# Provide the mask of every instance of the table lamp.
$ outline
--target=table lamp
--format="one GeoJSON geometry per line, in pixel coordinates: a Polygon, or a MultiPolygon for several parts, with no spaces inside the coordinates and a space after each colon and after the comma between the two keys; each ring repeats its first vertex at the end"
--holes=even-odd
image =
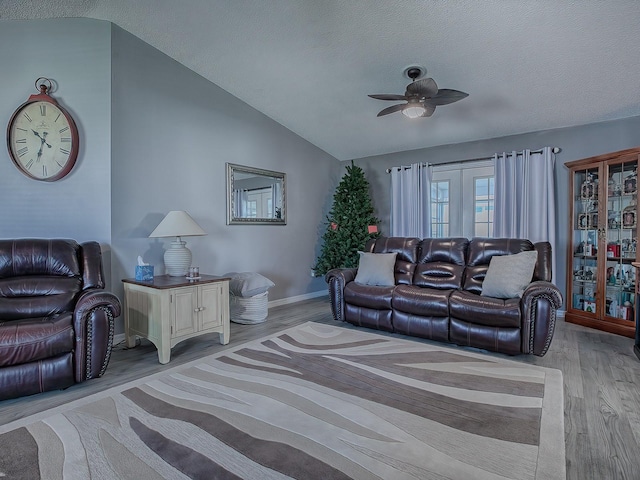
{"type": "Polygon", "coordinates": [[[163,237],[177,237],[171,244],[171,247],[164,252],[164,261],[168,276],[186,276],[191,265],[192,255],[190,250],[185,246],[186,242],[181,240],[181,237],[206,235],[206,233],[193,219],[186,211],[170,211],[149,236],[150,238],[163,237]]]}

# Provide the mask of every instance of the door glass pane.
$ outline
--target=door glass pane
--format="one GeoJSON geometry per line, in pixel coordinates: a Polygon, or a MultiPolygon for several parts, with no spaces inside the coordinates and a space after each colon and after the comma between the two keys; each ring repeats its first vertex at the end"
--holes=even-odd
{"type": "Polygon", "coordinates": [[[572,295],[571,302],[572,308],[595,314],[597,308],[596,299],[596,288],[598,275],[597,264],[598,232],[598,206],[597,185],[595,181],[598,175],[598,168],[576,171],[573,178],[574,186],[574,200],[572,225],[574,242],[573,247],[573,280],[571,288],[572,295]]]}
{"type": "Polygon", "coordinates": [[[631,264],[636,258],[636,204],[637,186],[636,161],[627,163],[613,164],[608,166],[606,205],[607,216],[606,221],[607,240],[605,280],[606,285],[605,312],[607,316],[624,320],[633,321],[633,310],[635,303],[635,269],[631,264]]]}
{"type": "Polygon", "coordinates": [[[494,177],[476,177],[474,184],[474,236],[480,236],[489,237],[493,235],[493,222],[494,200],[494,177]]]}
{"type": "Polygon", "coordinates": [[[449,181],[437,181],[432,182],[431,195],[431,225],[432,237],[437,238],[445,237],[449,236],[449,197],[450,185],[449,181]]]}

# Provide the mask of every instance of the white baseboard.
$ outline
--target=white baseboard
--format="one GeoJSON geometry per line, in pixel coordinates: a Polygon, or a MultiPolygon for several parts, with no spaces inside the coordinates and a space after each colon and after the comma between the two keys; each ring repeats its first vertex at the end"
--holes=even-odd
{"type": "Polygon", "coordinates": [[[323,296],[328,296],[328,290],[323,290],[321,291],[313,292],[301,295],[270,301],[268,303],[268,307],[273,307],[290,304],[323,296]]]}

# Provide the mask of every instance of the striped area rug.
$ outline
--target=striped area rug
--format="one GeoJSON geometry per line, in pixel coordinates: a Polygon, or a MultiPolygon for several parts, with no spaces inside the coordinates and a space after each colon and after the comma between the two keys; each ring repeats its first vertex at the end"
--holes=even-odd
{"type": "Polygon", "coordinates": [[[269,336],[19,421],[0,428],[0,477],[38,479],[287,479],[456,479],[493,480],[518,479],[555,480],[565,478],[562,376],[559,370],[542,368],[429,343],[380,335],[371,331],[308,323],[269,336]]]}

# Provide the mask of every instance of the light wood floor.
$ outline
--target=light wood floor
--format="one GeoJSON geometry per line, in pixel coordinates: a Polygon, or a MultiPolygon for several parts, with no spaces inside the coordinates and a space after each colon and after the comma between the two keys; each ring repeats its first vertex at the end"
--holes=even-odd
{"type": "MultiPolygon", "coordinates": [[[[562,370],[564,378],[565,410],[565,437],[568,480],[623,480],[640,479],[640,361],[634,356],[632,339],[574,325],[560,320],[549,352],[542,358],[531,356],[509,357],[514,360],[562,370]]],[[[73,386],[64,391],[51,392],[24,398],[0,402],[0,425],[30,415],[144,376],[164,370],[307,321],[338,324],[332,319],[327,296],[270,309],[267,322],[257,325],[241,325],[232,323],[230,344],[223,346],[218,343],[218,335],[209,335],[188,340],[173,348],[170,363],[166,365],[159,364],[155,347],[144,339],[139,347],[128,349],[122,345],[116,347],[106,373],[102,378],[73,386]]]]}

